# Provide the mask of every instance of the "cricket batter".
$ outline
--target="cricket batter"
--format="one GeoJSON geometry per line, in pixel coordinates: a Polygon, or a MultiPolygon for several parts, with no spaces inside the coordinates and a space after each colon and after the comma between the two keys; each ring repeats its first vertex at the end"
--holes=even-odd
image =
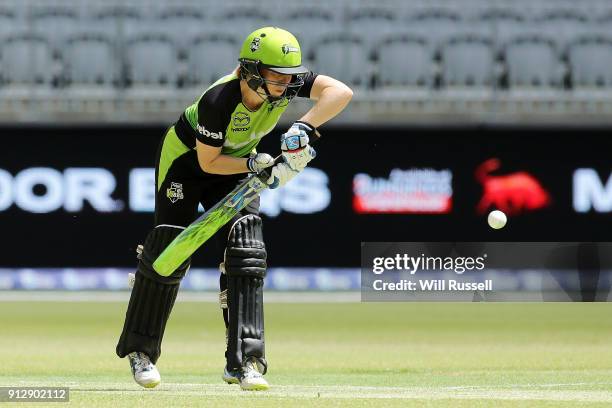
{"type": "MultiPolygon", "coordinates": [[[[340,113],[352,98],[352,90],[340,81],[327,76],[315,74],[302,65],[302,54],[297,39],[290,33],[277,27],[265,27],[252,32],[242,44],[236,70],[212,84],[196,102],[187,108],[176,123],[168,129],[160,144],[156,164],[155,226],[146,238],[143,251],[140,257],[122,332],[116,348],[119,357],[128,356],[134,380],[142,386],[150,389],[160,383],[160,375],[155,365],[161,353],[161,344],[166,324],[174,304],[180,284],[190,264],[189,258],[167,278],[160,275],[151,267],[156,258],[182,230],[196,218],[199,202],[208,210],[250,174],[269,167],[270,177],[267,182],[270,188],[282,187],[303,170],[316,154],[308,139],[317,133],[317,128],[340,113]],[[255,149],[261,139],[273,130],[290,101],[297,96],[317,101],[312,108],[281,137],[280,146],[284,160],[274,166],[274,158],[265,153],[257,153],[255,149]]],[[[220,269],[220,302],[226,329],[226,364],[222,379],[228,383],[236,383],[246,390],[264,390],[270,388],[263,376],[266,369],[262,287],[267,268],[258,197],[215,235],[225,249],[220,269]]]]}

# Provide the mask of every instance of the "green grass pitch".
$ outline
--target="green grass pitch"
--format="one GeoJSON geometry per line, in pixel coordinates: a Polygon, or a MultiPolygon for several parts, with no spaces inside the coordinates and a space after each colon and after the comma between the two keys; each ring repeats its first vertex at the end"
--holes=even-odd
{"type": "MultiPolygon", "coordinates": [[[[238,386],[223,384],[220,378],[223,365],[224,331],[218,306],[212,303],[177,302],[166,331],[163,352],[158,364],[162,377],[162,384],[153,390],[142,389],[132,381],[127,361],[116,357],[114,350],[127,303],[1,302],[0,307],[0,386],[70,386],[70,403],[39,403],[32,406],[136,407],[204,406],[287,407],[383,406],[440,407],[547,407],[612,406],[612,304],[594,304],[390,303],[384,304],[346,303],[266,304],[267,355],[270,366],[267,378],[273,387],[267,392],[243,392],[238,386]]],[[[0,404],[8,406],[29,406],[33,404],[0,404]]]]}

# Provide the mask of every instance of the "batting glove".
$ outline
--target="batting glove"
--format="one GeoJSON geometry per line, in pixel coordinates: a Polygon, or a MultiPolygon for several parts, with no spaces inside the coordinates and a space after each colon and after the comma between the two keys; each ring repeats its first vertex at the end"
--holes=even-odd
{"type": "Polygon", "coordinates": [[[294,170],[286,163],[280,163],[271,168],[270,177],[266,182],[271,190],[283,186],[297,175],[299,172],[294,170]]]}
{"type": "Polygon", "coordinates": [[[281,147],[282,155],[286,163],[295,171],[302,171],[310,161],[316,157],[316,152],[309,144],[309,136],[316,134],[316,128],[306,122],[297,121],[292,125],[288,131],[281,136],[281,147]]]}
{"type": "Polygon", "coordinates": [[[270,155],[266,153],[257,153],[254,157],[247,159],[247,166],[250,172],[257,173],[261,172],[264,169],[270,167],[274,165],[274,158],[270,155]]]}

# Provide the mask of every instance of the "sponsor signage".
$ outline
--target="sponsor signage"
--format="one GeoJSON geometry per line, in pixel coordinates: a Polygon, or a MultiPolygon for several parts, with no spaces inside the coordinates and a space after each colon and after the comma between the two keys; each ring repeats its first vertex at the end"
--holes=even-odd
{"type": "Polygon", "coordinates": [[[366,173],[358,173],[353,179],[353,210],[359,214],[382,213],[414,214],[419,213],[442,214],[450,212],[452,207],[452,173],[450,169],[437,170],[428,168],[418,169],[420,168],[405,169],[393,168],[387,177],[373,177],[366,173]]]}
{"type": "MultiPolygon", "coordinates": [[[[82,212],[86,204],[97,213],[109,213],[126,211],[138,213],[154,212],[155,196],[155,168],[137,168],[128,170],[127,185],[127,206],[123,198],[115,198],[117,185],[123,180],[114,174],[111,169],[95,167],[89,168],[67,168],[62,171],[48,167],[33,167],[24,169],[13,175],[4,169],[0,169],[0,212],[13,208],[30,213],[49,213],[57,211],[76,213],[82,212]]],[[[330,205],[331,195],[328,185],[328,177],[324,171],[314,168],[308,168],[297,177],[295,182],[283,189],[265,191],[262,197],[261,211],[271,217],[276,217],[284,211],[299,214],[309,214],[323,211],[330,205]]],[[[175,202],[182,198],[183,193],[181,183],[172,183],[167,194],[171,201],[175,202]]]]}
{"type": "Polygon", "coordinates": [[[572,180],[573,200],[573,207],[576,212],[581,213],[593,212],[600,213],[607,213],[612,212],[612,171],[608,174],[607,178],[601,178],[596,170],[592,168],[579,168],[574,171],[572,180]]]}
{"type": "Polygon", "coordinates": [[[483,193],[477,205],[477,212],[482,215],[487,213],[491,210],[500,210],[509,215],[515,215],[544,208],[550,205],[551,201],[550,195],[541,184],[539,180],[527,171],[523,170],[500,175],[491,174],[501,168],[501,161],[495,157],[484,162],[478,166],[475,172],[475,176],[478,182],[482,185],[483,193]]]}
{"type": "MultiPolygon", "coordinates": [[[[285,187],[263,192],[260,208],[270,267],[357,267],[361,242],[446,241],[609,241],[612,183],[609,153],[612,149],[609,131],[558,129],[504,129],[398,128],[394,130],[358,127],[336,128],[330,125],[317,147],[317,158],[285,187]],[[495,208],[508,214],[508,225],[499,231],[490,229],[485,215],[495,208]]],[[[63,268],[134,267],[136,245],[143,243],[154,224],[155,180],[153,165],[164,127],[30,127],[3,128],[6,136],[0,156],[0,225],[6,234],[0,260],[0,268],[63,268]]],[[[223,255],[222,237],[215,237],[194,255],[193,267],[217,268],[223,255]]],[[[279,128],[263,139],[257,151],[279,154],[279,135],[285,129],[279,128]]],[[[183,191],[180,180],[171,180],[178,184],[161,193],[180,202],[183,191]]],[[[238,116],[236,122],[244,125],[246,117],[238,116]]]]}

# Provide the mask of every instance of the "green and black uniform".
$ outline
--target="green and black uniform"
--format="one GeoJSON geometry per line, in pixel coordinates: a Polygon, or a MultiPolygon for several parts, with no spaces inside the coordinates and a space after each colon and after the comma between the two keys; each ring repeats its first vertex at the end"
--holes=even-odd
{"type": "MultiPolygon", "coordinates": [[[[196,217],[199,203],[209,210],[246,178],[248,174],[220,175],[203,172],[199,164],[196,149],[196,140],[208,146],[222,147],[221,154],[246,158],[253,154],[260,140],[274,129],[293,96],[309,97],[316,75],[301,64],[301,51],[296,38],[290,33],[276,27],[264,27],[253,32],[245,39],[240,54],[240,78],[235,74],[224,76],[209,87],[196,102],[187,108],[176,123],[168,129],[159,146],[156,167],[155,225],[145,240],[139,262],[122,332],[116,348],[117,355],[124,357],[133,352],[145,353],[154,364],[160,356],[163,334],[177,295],[180,284],[190,265],[189,259],[168,276],[158,274],[153,265],[156,258],[196,217]],[[292,76],[282,95],[278,97],[270,95],[267,85],[280,85],[262,76],[261,69],[267,69],[280,74],[292,76]],[[262,98],[262,105],[255,111],[248,110],[242,102],[241,80],[262,98]]],[[[255,199],[214,235],[219,248],[224,248],[220,300],[225,293],[227,301],[221,304],[227,332],[226,368],[233,373],[239,372],[246,362],[255,359],[264,373],[267,366],[265,359],[262,288],[267,266],[258,199],[255,199]]]]}
{"type": "MultiPolygon", "coordinates": [[[[208,88],[198,100],[186,109],[174,126],[167,131],[160,146],[156,171],[157,186],[155,212],[155,225],[166,224],[186,227],[196,218],[198,202],[207,210],[229,193],[247,174],[223,175],[210,174],[201,170],[195,149],[196,139],[204,144],[216,147],[222,147],[222,154],[238,157],[247,157],[254,152],[260,140],[275,127],[286,107],[274,107],[267,99],[257,111],[251,111],[243,105],[240,87],[240,81],[236,75],[230,74],[220,79],[208,88]]],[[[304,85],[300,88],[297,97],[309,97],[316,74],[310,73],[305,75],[304,85]]],[[[259,200],[254,200],[245,210],[250,213],[258,213],[259,200]]]]}

